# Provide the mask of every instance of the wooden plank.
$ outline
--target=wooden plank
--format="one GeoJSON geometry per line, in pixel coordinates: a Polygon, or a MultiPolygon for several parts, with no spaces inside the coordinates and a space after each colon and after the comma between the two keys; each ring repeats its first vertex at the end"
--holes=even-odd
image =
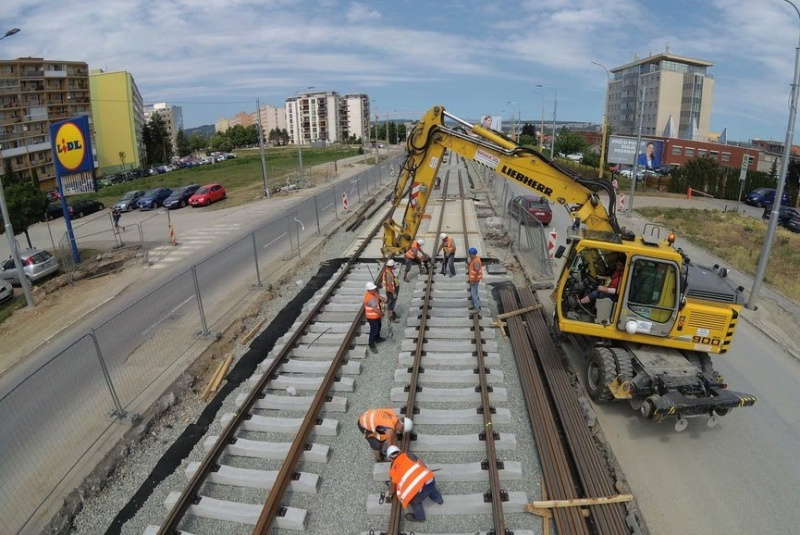
{"type": "Polygon", "coordinates": [[[620,495],[604,497],[585,498],[566,500],[550,500],[536,501],[529,503],[526,509],[530,512],[534,510],[565,507],[577,507],[603,505],[628,502],[633,500],[633,495],[629,494],[620,494],[620,495]]]}
{"type": "Polygon", "coordinates": [[[246,345],[255,334],[260,331],[266,322],[268,318],[264,318],[258,322],[258,323],[241,341],[242,345],[246,345]]]}
{"type": "Polygon", "coordinates": [[[544,305],[538,304],[534,305],[509,312],[497,315],[496,318],[497,320],[501,320],[521,314],[533,311],[542,309],[544,305]]]}
{"type": "Polygon", "coordinates": [[[233,356],[231,353],[223,360],[208,387],[206,395],[203,399],[204,401],[208,401],[212,395],[216,393],[222,381],[225,377],[233,361],[233,356]]]}

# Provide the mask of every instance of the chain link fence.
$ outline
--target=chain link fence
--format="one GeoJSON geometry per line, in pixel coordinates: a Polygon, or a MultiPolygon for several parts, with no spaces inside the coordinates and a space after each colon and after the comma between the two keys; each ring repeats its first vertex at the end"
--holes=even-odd
{"type": "MultiPolygon", "coordinates": [[[[254,287],[261,286],[261,277],[296,256],[304,256],[312,238],[327,233],[337,219],[343,218],[345,200],[351,213],[396,178],[388,173],[391,166],[399,170],[399,155],[361,173],[322,190],[291,208],[283,216],[259,228],[170,279],[82,335],[6,391],[0,390],[0,521],[3,534],[37,533],[42,526],[33,526],[32,518],[64,479],[108,429],[133,416],[128,413],[149,386],[181,361],[181,357],[199,340],[213,338],[226,326],[226,317],[254,287]]],[[[147,248],[151,242],[148,237],[158,235],[163,245],[163,218],[152,217],[124,232],[125,243],[114,229],[75,237],[82,249],[108,250],[133,244],[147,248]]],[[[68,242],[63,241],[62,258],[70,258],[68,242]]]]}

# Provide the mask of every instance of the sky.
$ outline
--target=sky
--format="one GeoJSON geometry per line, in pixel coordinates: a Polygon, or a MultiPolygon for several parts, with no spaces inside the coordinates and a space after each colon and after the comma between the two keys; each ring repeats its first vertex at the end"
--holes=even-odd
{"type": "Polygon", "coordinates": [[[264,104],[282,107],[285,99],[313,87],[317,90],[368,94],[380,119],[417,119],[434,105],[442,105],[453,115],[477,122],[479,115],[521,116],[523,121],[539,121],[543,106],[550,121],[556,93],[558,121],[602,121],[607,75],[593,60],[610,69],[649,55],[665,52],[711,61],[715,83],[711,130],[720,133],[726,126],[729,140],[769,139],[783,141],[787,132],[791,86],[800,31],[800,18],[791,5],[781,0],[528,0],[437,1],[403,0],[362,2],[329,0],[2,0],[0,7],[0,34],[15,26],[23,31],[0,42],[0,58],[34,57],[87,62],[90,69],[131,72],[146,103],[165,102],[183,107],[185,129],[211,123],[241,111],[254,112],[256,97],[264,104]]]}

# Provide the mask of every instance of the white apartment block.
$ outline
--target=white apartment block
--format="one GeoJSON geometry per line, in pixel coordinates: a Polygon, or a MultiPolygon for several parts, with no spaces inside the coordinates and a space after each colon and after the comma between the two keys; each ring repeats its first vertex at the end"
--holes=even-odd
{"type": "Polygon", "coordinates": [[[319,142],[332,143],[342,142],[342,131],[340,117],[340,106],[338,92],[310,92],[286,99],[285,108],[287,127],[290,138],[295,144],[308,145],[319,142]]]}
{"type": "Polygon", "coordinates": [[[164,121],[168,132],[173,149],[173,154],[177,149],[177,135],[179,131],[183,129],[183,123],[182,108],[179,106],[169,105],[166,103],[147,104],[144,111],[145,120],[149,122],[153,114],[159,114],[164,121]]]}
{"type": "Polygon", "coordinates": [[[369,135],[370,121],[370,103],[368,95],[364,94],[348,94],[340,99],[340,115],[342,135],[342,140],[345,141],[351,136],[355,136],[356,139],[360,139],[362,143],[366,143],[369,135]]]}

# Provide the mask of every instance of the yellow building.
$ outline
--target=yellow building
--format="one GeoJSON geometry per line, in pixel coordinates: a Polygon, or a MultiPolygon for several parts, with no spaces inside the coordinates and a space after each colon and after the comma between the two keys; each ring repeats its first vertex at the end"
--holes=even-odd
{"type": "Polygon", "coordinates": [[[95,133],[95,147],[99,169],[98,175],[108,175],[138,168],[146,156],[142,134],[144,122],[144,110],[142,98],[131,74],[125,71],[105,72],[99,69],[91,71],[89,77],[93,122],[95,133]]]}

